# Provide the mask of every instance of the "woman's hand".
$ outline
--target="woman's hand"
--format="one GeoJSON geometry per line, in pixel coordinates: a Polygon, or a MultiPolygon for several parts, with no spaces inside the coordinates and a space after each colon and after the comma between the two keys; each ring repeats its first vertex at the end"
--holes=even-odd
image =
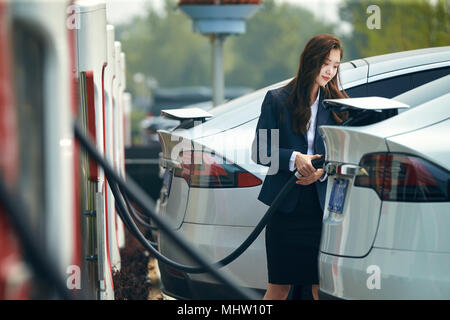
{"type": "Polygon", "coordinates": [[[303,186],[309,185],[315,182],[319,179],[321,178],[324,173],[324,170],[322,169],[317,169],[314,173],[308,176],[304,177],[299,177],[297,181],[296,180],[296,184],[305,185],[303,186]]]}
{"type": "Polygon", "coordinates": [[[297,153],[295,161],[295,165],[297,169],[298,172],[304,177],[310,176],[316,172],[316,170],[313,166],[312,167],[311,160],[316,159],[321,157],[322,156],[317,154],[315,155],[307,155],[299,153],[297,153]]]}

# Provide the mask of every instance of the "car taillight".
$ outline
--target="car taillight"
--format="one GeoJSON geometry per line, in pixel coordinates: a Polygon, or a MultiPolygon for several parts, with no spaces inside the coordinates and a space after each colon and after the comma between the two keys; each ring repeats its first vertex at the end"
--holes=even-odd
{"type": "Polygon", "coordinates": [[[376,191],[379,196],[382,200],[389,201],[420,202],[445,202],[450,201],[450,172],[427,160],[411,155],[399,153],[372,153],[364,156],[361,160],[359,165],[367,171],[367,176],[357,176],[355,180],[355,186],[371,188],[376,191]]]}
{"type": "Polygon", "coordinates": [[[215,188],[253,187],[262,184],[261,180],[237,165],[226,163],[225,159],[211,153],[199,151],[184,151],[180,156],[181,167],[174,170],[174,176],[184,178],[190,187],[215,188]]]}

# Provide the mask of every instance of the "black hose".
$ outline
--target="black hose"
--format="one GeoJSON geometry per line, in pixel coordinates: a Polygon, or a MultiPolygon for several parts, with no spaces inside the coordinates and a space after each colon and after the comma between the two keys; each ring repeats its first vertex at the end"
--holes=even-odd
{"type": "Polygon", "coordinates": [[[131,214],[138,222],[138,223],[147,228],[151,230],[158,230],[158,228],[150,224],[141,217],[139,213],[134,210],[132,205],[130,203],[127,196],[125,195],[119,187],[119,191],[120,191],[123,197],[128,210],[131,214]]]}
{"type": "MultiPolygon", "coordinates": [[[[246,239],[231,253],[219,261],[214,263],[213,267],[220,268],[225,266],[237,259],[256,239],[262,231],[271,217],[275,213],[279,206],[286,196],[294,186],[297,179],[294,174],[283,187],[278,194],[267,211],[254,229],[246,239]]],[[[201,267],[197,267],[181,264],[170,259],[163,255],[156,249],[154,244],[149,245],[143,242],[141,242],[156,258],[165,264],[175,269],[188,273],[205,273],[205,268],[201,267]]],[[[323,156],[322,158],[313,160],[313,166],[317,168],[323,165],[323,156]]],[[[125,216],[129,216],[122,208],[118,208],[118,211],[125,216]]],[[[141,235],[137,236],[142,239],[141,235]]]]}
{"type": "MultiPolygon", "coordinates": [[[[113,195],[116,200],[116,194],[114,194],[115,191],[117,194],[119,203],[115,202],[115,205],[118,212],[119,216],[124,223],[133,235],[140,241],[140,235],[137,235],[138,231],[141,235],[142,234],[137,226],[133,226],[134,222],[130,215],[128,212],[134,212],[126,196],[122,191],[116,184],[117,189],[114,190],[113,195]],[[127,213],[125,206],[126,205],[128,209],[127,213]],[[122,198],[125,202],[125,205],[123,204],[122,198]]],[[[152,247],[156,247],[157,243],[147,240],[144,235],[141,236],[145,239],[152,247]]],[[[139,219],[137,219],[137,221],[145,226],[147,223],[142,220],[143,223],[141,223],[139,219]]],[[[141,242],[144,246],[144,247],[148,248],[148,244],[141,242]]],[[[135,218],[139,218],[137,216],[133,214],[135,218]]],[[[112,186],[110,191],[113,191],[112,186]]],[[[152,228],[156,229],[155,227],[151,226],[152,228]]],[[[113,184],[113,182],[109,185],[113,184]]]]}
{"type": "MultiPolygon", "coordinates": [[[[284,197],[292,188],[295,184],[296,177],[294,175],[283,188],[271,206],[255,228],[242,244],[226,257],[212,265],[216,268],[220,268],[227,265],[239,257],[256,239],[262,231],[284,197]]],[[[175,269],[188,273],[203,273],[207,270],[203,267],[197,267],[181,264],[174,261],[161,254],[142,234],[138,229],[133,227],[131,231],[150,252],[159,260],[163,263],[175,269]]],[[[124,207],[121,203],[120,195],[118,193],[113,195],[118,200],[116,203],[119,215],[126,225],[131,223],[129,214],[124,211],[124,207]]]]}
{"type": "MultiPolygon", "coordinates": [[[[278,208],[278,202],[283,200],[284,197],[293,187],[280,190],[279,198],[276,198],[269,210],[263,217],[252,232],[240,246],[227,256],[214,264],[217,268],[224,267],[236,259],[255,241],[266,225],[272,214],[278,208]]],[[[141,242],[157,259],[171,267],[187,273],[201,273],[205,272],[205,269],[201,267],[196,267],[180,264],[162,255],[156,248],[157,244],[147,239],[145,239],[150,245],[150,246],[145,243],[141,242]]],[[[117,202],[116,206],[119,216],[126,226],[130,224],[129,219],[125,218],[130,213],[137,221],[141,225],[152,230],[156,230],[159,228],[152,226],[139,217],[130,204],[127,198],[123,193],[121,189],[119,188],[121,194],[124,200],[129,213],[126,212],[125,208],[121,208],[117,202]]],[[[290,180],[285,187],[294,185],[290,180]]],[[[135,228],[127,227],[130,230],[135,228]]],[[[135,235],[139,240],[140,236],[135,235]]],[[[296,179],[290,179],[295,181],[296,179]]]]}
{"type": "MultiPolygon", "coordinates": [[[[77,123],[74,123],[74,133],[80,144],[103,169],[106,177],[110,183],[110,186],[120,206],[121,200],[115,183],[122,188],[123,192],[142,208],[146,214],[149,214],[160,230],[167,233],[179,247],[189,255],[196,262],[205,267],[203,268],[218,280],[226,285],[231,289],[239,294],[243,299],[259,299],[253,292],[241,287],[226,277],[207,261],[197,250],[192,248],[188,245],[186,240],[176,233],[172,231],[169,225],[160,217],[148,208],[151,207],[152,202],[148,197],[136,184],[132,179],[128,179],[126,184],[103,158],[85,136],[83,132],[79,127],[77,123]]],[[[124,218],[130,224],[126,227],[131,227],[135,231],[137,236],[142,235],[135,225],[133,221],[128,220],[125,213],[124,218]]],[[[122,209],[126,208],[123,205],[122,209]]],[[[147,243],[144,237],[145,242],[140,242],[147,243]]],[[[152,246],[145,246],[150,248],[152,246]]]]}
{"type": "MultiPolygon", "coordinates": [[[[297,178],[294,174],[283,187],[263,217],[254,229],[241,245],[226,257],[211,265],[205,265],[202,267],[197,267],[180,264],[162,255],[142,234],[133,221],[129,213],[127,213],[121,197],[117,188],[116,182],[123,195],[126,200],[126,192],[132,197],[134,197],[133,192],[142,193],[138,187],[132,185],[128,188],[120,178],[114,171],[106,170],[107,163],[103,161],[102,157],[97,154],[93,156],[105,170],[105,174],[109,182],[115,198],[119,215],[129,229],[142,244],[161,262],[175,269],[188,273],[203,273],[209,270],[209,267],[216,268],[220,268],[227,265],[239,257],[257,238],[267,224],[268,221],[276,211],[288,192],[294,187],[297,178]]],[[[141,206],[146,216],[152,217],[157,216],[148,206],[142,204],[142,202],[135,198],[134,200],[141,206]]],[[[324,161],[322,157],[311,162],[315,168],[323,166],[324,161]]],[[[88,148],[89,141],[79,141],[83,144],[85,143],[88,148]]],[[[95,152],[95,148],[89,145],[90,149],[95,152]]],[[[168,233],[173,238],[174,233],[168,233]]],[[[133,184],[133,180],[127,179],[133,184]]]]}

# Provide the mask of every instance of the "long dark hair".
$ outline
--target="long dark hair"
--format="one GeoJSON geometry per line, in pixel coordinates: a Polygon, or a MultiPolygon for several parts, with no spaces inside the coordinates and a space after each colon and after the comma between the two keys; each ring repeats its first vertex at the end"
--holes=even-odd
{"type": "MultiPolygon", "coordinates": [[[[343,55],[343,49],[338,38],[329,34],[320,34],[311,38],[307,43],[301,55],[297,74],[295,78],[286,85],[292,90],[285,106],[291,109],[292,119],[292,125],[293,131],[297,134],[306,134],[308,123],[311,117],[310,98],[315,79],[319,74],[322,66],[332,49],[339,49],[341,58],[343,55]]],[[[338,85],[339,67],[336,76],[328,82],[326,86],[320,88],[324,93],[324,98],[341,98],[348,97],[344,90],[340,91],[338,85]]],[[[341,113],[339,114],[333,112],[333,117],[338,124],[341,124],[346,115],[341,113]]]]}

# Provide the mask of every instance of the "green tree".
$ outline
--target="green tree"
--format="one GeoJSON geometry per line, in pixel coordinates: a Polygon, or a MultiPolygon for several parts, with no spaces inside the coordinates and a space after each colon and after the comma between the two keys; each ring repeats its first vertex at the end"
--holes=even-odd
{"type": "MultiPolygon", "coordinates": [[[[257,88],[294,76],[301,51],[307,40],[315,34],[333,31],[333,25],[326,25],[315,18],[312,13],[300,7],[289,4],[278,5],[272,0],[265,0],[263,9],[258,12],[247,23],[247,32],[243,35],[227,37],[224,46],[224,66],[226,86],[243,86],[257,88]]],[[[166,8],[161,15],[149,6],[147,10],[148,14],[146,18],[135,18],[131,23],[117,27],[117,34],[127,55],[127,84],[131,93],[137,93],[131,76],[138,72],[156,78],[161,87],[169,87],[203,85],[209,86],[211,82],[211,46],[208,38],[192,31],[192,21],[179,10],[174,10],[177,3],[173,0],[166,0],[166,8]]]]}
{"type": "Polygon", "coordinates": [[[247,22],[247,32],[243,35],[232,37],[227,44],[226,61],[226,82],[231,85],[250,85],[257,89],[282,80],[294,76],[297,70],[300,55],[307,41],[313,36],[320,33],[332,33],[335,26],[322,23],[309,11],[297,6],[286,3],[278,6],[272,0],[264,2],[264,8],[247,22]]]}
{"type": "Polygon", "coordinates": [[[173,10],[177,3],[173,0],[167,0],[165,12],[162,16],[151,7],[147,9],[147,18],[136,18],[130,23],[119,27],[117,33],[122,43],[123,49],[127,56],[127,82],[133,87],[132,76],[136,73],[141,73],[156,78],[160,86],[175,86],[204,85],[209,77],[209,41],[204,37],[200,37],[192,32],[192,25],[190,19],[177,10],[173,10]]]}
{"type": "Polygon", "coordinates": [[[340,8],[340,15],[341,19],[351,23],[353,27],[353,32],[347,42],[354,47],[361,57],[370,56],[408,50],[430,47],[450,45],[450,1],[446,0],[430,1],[432,0],[363,0],[359,1],[351,0],[346,0],[340,8]],[[371,14],[366,11],[370,5],[377,5],[380,9],[381,25],[381,29],[369,29],[367,25],[367,20],[371,14]]]}

